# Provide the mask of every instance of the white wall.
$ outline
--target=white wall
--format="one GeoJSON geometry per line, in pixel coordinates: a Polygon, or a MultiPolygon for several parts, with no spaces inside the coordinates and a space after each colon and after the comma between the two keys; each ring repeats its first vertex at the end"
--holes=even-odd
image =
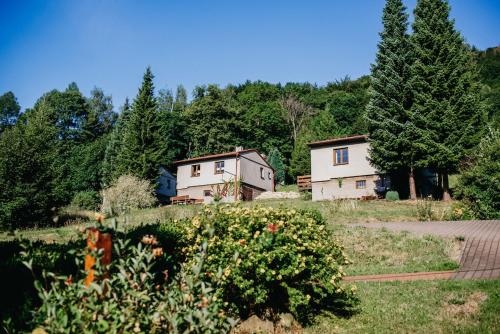
{"type": "Polygon", "coordinates": [[[272,169],[268,167],[267,163],[263,159],[258,153],[253,151],[251,152],[246,152],[241,154],[240,161],[240,169],[239,174],[241,177],[243,182],[256,187],[263,189],[267,191],[274,191],[273,186],[274,173],[272,169]],[[260,168],[264,168],[264,179],[261,178],[260,168]]]}
{"type": "Polygon", "coordinates": [[[340,187],[339,180],[341,179],[333,179],[328,181],[318,182],[312,182],[312,201],[342,199],[354,199],[361,198],[364,196],[376,196],[375,187],[379,176],[373,175],[368,176],[361,176],[349,178],[343,178],[340,187]],[[365,180],[366,184],[366,188],[362,189],[356,189],[356,182],[361,180],[365,180]]]}
{"type": "Polygon", "coordinates": [[[341,178],[376,174],[375,168],[371,166],[368,160],[368,153],[369,143],[355,143],[351,144],[335,145],[311,148],[311,182],[326,181],[335,178],[341,178]],[[333,165],[333,150],[337,148],[342,148],[344,147],[348,147],[349,163],[342,165],[333,165]]]}
{"type": "Polygon", "coordinates": [[[208,185],[222,183],[225,181],[229,181],[234,180],[234,176],[236,173],[236,159],[233,157],[230,158],[217,160],[201,161],[180,165],[177,168],[177,189],[183,189],[188,187],[208,185]],[[215,174],[215,161],[225,161],[224,174],[215,174]],[[200,164],[200,177],[191,177],[191,165],[200,164]]]}

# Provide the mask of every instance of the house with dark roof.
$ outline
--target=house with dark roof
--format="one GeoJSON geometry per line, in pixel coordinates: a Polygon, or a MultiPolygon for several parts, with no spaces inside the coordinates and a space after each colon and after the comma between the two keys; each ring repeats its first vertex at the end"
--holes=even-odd
{"type": "Polygon", "coordinates": [[[188,198],[195,202],[209,203],[216,199],[228,202],[238,200],[252,200],[261,193],[267,191],[274,191],[274,170],[257,150],[237,148],[235,151],[226,153],[207,155],[176,161],[177,171],[177,197],[188,198]]]}
{"type": "Polygon", "coordinates": [[[327,200],[347,198],[357,199],[358,198],[369,198],[377,195],[376,191],[380,184],[381,180],[376,170],[369,162],[369,144],[367,135],[357,135],[355,136],[337,138],[309,143],[311,154],[311,188],[313,200],[327,200]]]}

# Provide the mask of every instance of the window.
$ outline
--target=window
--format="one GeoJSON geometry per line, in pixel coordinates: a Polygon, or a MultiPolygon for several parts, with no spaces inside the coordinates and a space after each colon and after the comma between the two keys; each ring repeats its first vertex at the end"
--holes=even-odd
{"type": "Polygon", "coordinates": [[[217,174],[223,174],[224,172],[224,161],[216,161],[214,164],[214,173],[217,174]]]}
{"type": "Polygon", "coordinates": [[[194,165],[192,165],[191,168],[191,177],[199,177],[200,175],[200,165],[198,164],[194,165]]]}
{"type": "Polygon", "coordinates": [[[205,197],[209,197],[212,196],[212,191],[210,190],[204,190],[203,193],[205,197]]]}
{"type": "Polygon", "coordinates": [[[167,179],[167,189],[171,189],[171,179],[167,179]]]}
{"type": "Polygon", "coordinates": [[[272,179],[271,174],[271,172],[268,172],[268,177],[270,181],[272,179]]]}
{"type": "Polygon", "coordinates": [[[334,165],[338,165],[347,164],[349,163],[348,150],[348,148],[341,148],[337,149],[334,149],[334,165]]]}
{"type": "Polygon", "coordinates": [[[260,167],[260,173],[261,179],[264,179],[264,168],[262,167],[260,167]]]}
{"type": "Polygon", "coordinates": [[[356,189],[365,189],[366,187],[366,180],[357,180],[356,183],[356,189]]]}

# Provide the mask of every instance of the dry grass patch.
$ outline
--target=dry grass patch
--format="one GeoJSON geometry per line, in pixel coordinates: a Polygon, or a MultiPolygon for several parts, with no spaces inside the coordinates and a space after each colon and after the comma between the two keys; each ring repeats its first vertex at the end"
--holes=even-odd
{"type": "Polygon", "coordinates": [[[470,294],[466,297],[461,296],[456,293],[452,293],[446,296],[439,316],[441,320],[450,320],[455,326],[464,323],[469,323],[476,317],[480,310],[481,305],[487,300],[488,296],[482,291],[477,291],[470,294]]]}

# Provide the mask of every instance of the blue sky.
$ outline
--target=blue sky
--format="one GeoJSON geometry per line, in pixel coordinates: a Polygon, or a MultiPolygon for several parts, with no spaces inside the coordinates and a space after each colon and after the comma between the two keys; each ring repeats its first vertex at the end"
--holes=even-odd
{"type": "MultiPolygon", "coordinates": [[[[112,95],[116,111],[126,97],[135,98],[145,68],[150,65],[155,75],[156,88],[174,88],[181,83],[191,92],[195,85],[213,83],[224,86],[228,83],[241,83],[248,79],[274,82],[307,81],[321,85],[349,75],[352,79],[369,73],[370,63],[374,60],[384,0],[267,1],[263,0],[241,1],[171,1],[65,0],[37,0],[15,1],[0,0],[0,94],[10,90],[16,95],[23,109],[32,106],[39,96],[52,89],[63,89],[74,80],[86,96],[94,86],[103,88],[106,93],[112,95]]],[[[456,25],[468,42],[480,48],[500,45],[500,0],[450,0],[456,25]]],[[[404,3],[412,11],[416,0],[408,0],[404,3]]]]}

